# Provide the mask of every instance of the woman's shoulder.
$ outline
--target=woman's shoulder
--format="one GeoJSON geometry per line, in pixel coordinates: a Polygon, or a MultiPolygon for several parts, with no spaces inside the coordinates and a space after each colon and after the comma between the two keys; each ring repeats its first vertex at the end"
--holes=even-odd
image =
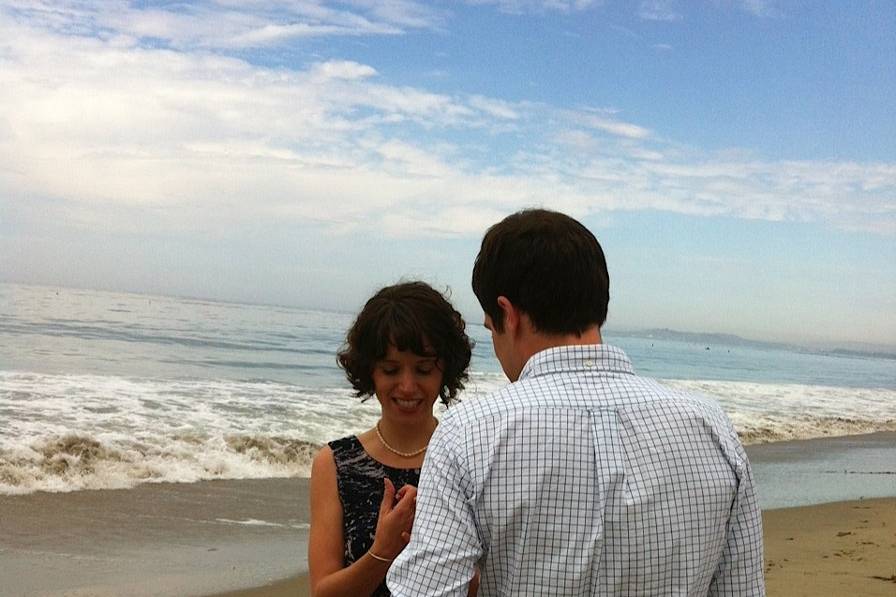
{"type": "Polygon", "coordinates": [[[358,467],[367,468],[374,466],[376,462],[367,452],[361,440],[358,436],[352,435],[328,442],[325,448],[329,450],[331,455],[330,457],[336,468],[341,471],[352,471],[358,467]]]}
{"type": "Polygon", "coordinates": [[[340,463],[364,450],[356,436],[347,436],[342,438],[336,439],[328,442],[317,451],[312,460],[312,471],[323,468],[330,469],[338,468],[339,463],[340,463]]]}
{"type": "Polygon", "coordinates": [[[312,459],[311,476],[339,478],[347,471],[353,470],[359,466],[363,466],[370,460],[357,436],[349,436],[330,441],[319,449],[312,459]]]}

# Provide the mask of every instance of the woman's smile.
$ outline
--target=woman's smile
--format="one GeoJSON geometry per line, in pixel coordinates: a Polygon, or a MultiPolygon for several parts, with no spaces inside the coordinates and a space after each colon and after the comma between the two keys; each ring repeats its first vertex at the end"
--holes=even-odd
{"type": "Polygon", "coordinates": [[[424,401],[421,399],[405,399],[395,398],[394,400],[403,411],[407,411],[412,412],[416,410],[424,401]]]}

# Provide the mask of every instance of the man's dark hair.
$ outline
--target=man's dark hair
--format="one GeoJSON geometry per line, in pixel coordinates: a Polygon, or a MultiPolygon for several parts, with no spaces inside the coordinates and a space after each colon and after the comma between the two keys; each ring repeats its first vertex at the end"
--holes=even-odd
{"type": "Polygon", "coordinates": [[[410,281],[383,288],[369,299],[348,331],[345,343],[337,355],[337,361],[359,397],[373,395],[375,391],[372,374],[376,362],[384,358],[391,343],[400,351],[409,351],[421,356],[438,357],[443,377],[439,395],[445,405],[454,399],[468,377],[467,370],[471,357],[472,343],[465,331],[465,323],[461,315],[443,295],[424,282],[410,281]]]}
{"type": "Polygon", "coordinates": [[[548,334],[580,334],[593,325],[602,326],[606,319],[609,299],[609,278],[604,254],[595,236],[579,222],[561,213],[542,209],[527,209],[511,215],[489,228],[484,237],[473,269],[472,287],[484,311],[491,319],[497,332],[503,331],[503,313],[496,300],[503,295],[515,306],[527,314],[537,331],[548,334]]]}

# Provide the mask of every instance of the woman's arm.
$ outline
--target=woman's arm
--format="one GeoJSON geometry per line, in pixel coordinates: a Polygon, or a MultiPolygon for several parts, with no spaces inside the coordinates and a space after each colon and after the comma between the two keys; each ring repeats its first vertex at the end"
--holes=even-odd
{"type": "Polygon", "coordinates": [[[313,596],[320,597],[351,595],[370,595],[383,581],[392,561],[407,543],[415,509],[416,489],[406,485],[399,493],[397,504],[395,488],[387,478],[374,541],[370,551],[348,567],[343,568],[344,556],[343,514],[338,492],[335,463],[331,449],[325,446],[315,457],[312,466],[310,489],[310,503],[311,523],[308,553],[310,583],[313,596]],[[377,556],[390,561],[385,561],[371,557],[371,552],[377,556]]]}

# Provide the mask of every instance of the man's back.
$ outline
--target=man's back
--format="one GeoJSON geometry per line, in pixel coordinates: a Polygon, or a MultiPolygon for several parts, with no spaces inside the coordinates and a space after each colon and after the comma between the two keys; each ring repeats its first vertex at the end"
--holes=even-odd
{"type": "Polygon", "coordinates": [[[635,376],[623,352],[604,345],[554,348],[534,355],[516,383],[490,397],[462,404],[447,415],[432,441],[423,472],[412,542],[395,563],[388,579],[395,595],[465,595],[471,563],[478,560],[483,572],[480,595],[763,595],[760,518],[747,459],[726,417],[712,401],[671,391],[653,381],[635,376]]]}

